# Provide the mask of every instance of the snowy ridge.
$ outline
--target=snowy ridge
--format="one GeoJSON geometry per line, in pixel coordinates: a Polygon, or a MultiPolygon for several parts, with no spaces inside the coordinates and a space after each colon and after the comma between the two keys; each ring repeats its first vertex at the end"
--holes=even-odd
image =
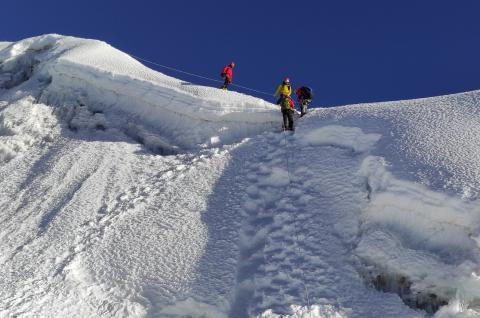
{"type": "MultiPolygon", "coordinates": [[[[0,86],[11,88],[34,76],[41,82],[48,84],[47,88],[40,93],[39,100],[43,103],[72,108],[85,106],[91,111],[102,114],[91,120],[93,124],[117,128],[128,126],[132,134],[135,134],[146,143],[153,143],[152,147],[171,152],[228,143],[275,126],[279,116],[275,106],[258,99],[235,93],[225,92],[206,87],[200,87],[174,79],[148,69],[127,55],[114,49],[105,43],[91,40],[81,40],[53,35],[29,39],[11,45],[0,52],[0,60],[3,65],[3,84],[0,80],[0,86]]],[[[84,121],[79,126],[90,124],[84,121]]]]}
{"type": "Polygon", "coordinates": [[[280,121],[278,107],[254,97],[186,83],[151,70],[106,43],[48,34],[14,43],[0,43],[0,278],[0,317],[160,317],[165,318],[396,317],[480,317],[480,222],[478,200],[480,193],[480,91],[418,100],[315,109],[298,121],[296,133],[279,133],[280,121]]]}

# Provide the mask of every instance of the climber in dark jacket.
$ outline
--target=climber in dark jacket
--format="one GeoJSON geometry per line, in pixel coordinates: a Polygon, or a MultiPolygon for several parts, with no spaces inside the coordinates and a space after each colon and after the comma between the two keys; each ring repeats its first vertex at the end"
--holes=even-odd
{"type": "Polygon", "coordinates": [[[300,117],[304,116],[307,112],[307,108],[309,103],[312,101],[313,97],[313,92],[311,88],[304,86],[301,87],[296,89],[295,93],[296,93],[298,100],[300,105],[301,115],[300,117]]]}

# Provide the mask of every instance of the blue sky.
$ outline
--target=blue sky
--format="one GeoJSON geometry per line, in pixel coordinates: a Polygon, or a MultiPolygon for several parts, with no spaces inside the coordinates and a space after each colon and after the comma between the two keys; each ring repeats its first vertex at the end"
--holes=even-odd
{"type": "MultiPolygon", "coordinates": [[[[273,93],[283,76],[289,76],[294,86],[305,85],[313,87],[316,94],[315,104],[321,106],[416,98],[480,89],[480,0],[447,1],[441,0],[385,0],[249,1],[197,1],[166,0],[158,1],[85,0],[79,1],[51,0],[14,0],[3,4],[0,22],[0,41],[12,41],[49,32],[103,40],[122,50],[162,64],[210,77],[218,77],[224,64],[234,60],[237,65],[234,75],[234,83],[273,93]]],[[[167,74],[200,84],[217,85],[160,69],[167,74]]]]}

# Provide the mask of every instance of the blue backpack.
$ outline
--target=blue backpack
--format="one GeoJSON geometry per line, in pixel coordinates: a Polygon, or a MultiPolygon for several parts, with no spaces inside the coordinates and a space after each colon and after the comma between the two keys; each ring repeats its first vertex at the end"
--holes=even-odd
{"type": "Polygon", "coordinates": [[[305,98],[308,99],[312,100],[314,96],[313,90],[309,87],[305,87],[307,86],[303,87],[304,91],[305,98]]]}

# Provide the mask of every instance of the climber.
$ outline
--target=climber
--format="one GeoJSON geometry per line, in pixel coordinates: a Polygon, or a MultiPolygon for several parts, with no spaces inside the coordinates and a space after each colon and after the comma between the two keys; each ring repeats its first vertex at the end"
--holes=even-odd
{"type": "Polygon", "coordinates": [[[288,77],[285,77],[283,81],[278,87],[274,95],[275,96],[279,95],[279,98],[276,103],[278,105],[280,105],[283,99],[290,96],[292,92],[292,87],[291,89],[290,81],[288,77]]]}
{"type": "Polygon", "coordinates": [[[307,108],[309,103],[312,101],[313,97],[313,91],[311,88],[304,86],[301,87],[296,89],[295,93],[296,93],[300,106],[301,113],[300,117],[304,116],[307,112],[307,108]]]}
{"type": "Polygon", "coordinates": [[[235,63],[233,62],[229,63],[231,64],[226,65],[223,69],[221,73],[221,77],[224,78],[224,83],[222,87],[221,85],[221,89],[226,90],[227,90],[228,86],[232,83],[233,73],[233,68],[235,67],[235,63]]]}
{"type": "Polygon", "coordinates": [[[283,118],[283,129],[286,130],[294,131],[294,122],[293,117],[295,110],[295,106],[294,102],[290,96],[284,96],[281,100],[280,105],[283,118]]]}

